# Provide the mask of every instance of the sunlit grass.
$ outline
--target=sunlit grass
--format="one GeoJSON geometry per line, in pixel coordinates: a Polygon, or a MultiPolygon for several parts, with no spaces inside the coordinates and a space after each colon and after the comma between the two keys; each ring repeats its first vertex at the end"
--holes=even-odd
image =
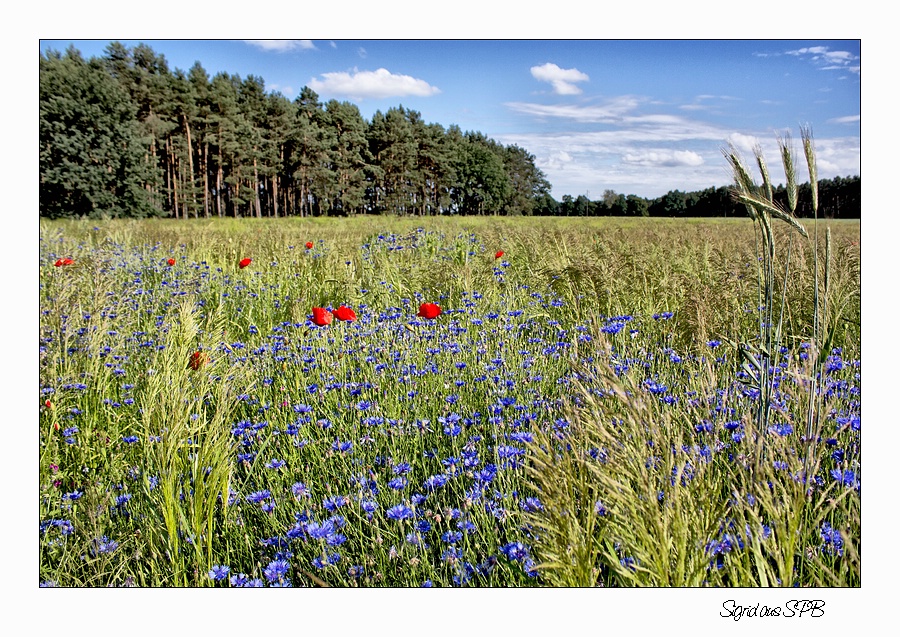
{"type": "Polygon", "coordinates": [[[150,586],[272,584],[352,586],[704,585],[802,584],[859,585],[859,223],[832,223],[832,292],[843,300],[835,322],[832,359],[819,385],[827,408],[821,412],[820,491],[806,501],[789,480],[804,427],[798,420],[812,314],[804,303],[813,259],[802,245],[791,251],[783,350],[773,359],[782,382],[776,421],[794,425],[792,435],[758,434],[781,442],[766,449],[775,495],[756,494],[757,506],[735,504],[746,492],[741,458],[756,452],[748,424],[757,397],[742,388],[737,354],[726,345],[757,333],[756,259],[749,219],[688,223],[665,220],[443,219],[339,219],[41,223],[40,580],[66,586],[137,585],[150,586]],[[358,320],[317,327],[307,320],[313,306],[335,307],[353,307],[358,320]],[[665,456],[654,471],[643,471],[648,433],[667,447],[687,445],[684,458],[665,456]],[[772,529],[768,539],[752,535],[748,551],[726,547],[731,525],[772,529]],[[554,462],[572,462],[570,452],[592,458],[563,483],[553,476],[554,462]],[[796,542],[792,564],[780,563],[768,543],[796,542]],[[432,321],[415,316],[422,302],[438,303],[444,312],[432,321]],[[839,533],[841,556],[821,533],[825,522],[839,533]],[[188,357],[197,350],[209,354],[208,364],[190,370],[188,357]],[[583,508],[570,512],[559,508],[563,490],[583,508]],[[653,503],[646,494],[660,487],[669,495],[653,503]],[[691,479],[681,484],[686,461],[695,465],[691,479]],[[610,493],[634,495],[628,508],[610,493]],[[53,267],[59,257],[71,257],[74,265],[53,267]]]}

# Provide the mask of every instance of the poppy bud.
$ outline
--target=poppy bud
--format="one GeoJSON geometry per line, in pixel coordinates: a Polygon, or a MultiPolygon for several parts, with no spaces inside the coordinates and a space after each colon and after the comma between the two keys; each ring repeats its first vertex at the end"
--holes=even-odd
{"type": "Polygon", "coordinates": [[[190,355],[188,366],[190,369],[195,370],[199,369],[210,361],[210,357],[206,352],[196,351],[190,355]]]}

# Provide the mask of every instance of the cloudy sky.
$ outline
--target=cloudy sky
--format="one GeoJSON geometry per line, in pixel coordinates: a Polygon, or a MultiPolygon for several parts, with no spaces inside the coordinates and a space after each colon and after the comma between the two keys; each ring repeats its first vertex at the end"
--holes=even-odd
{"type": "MultiPolygon", "coordinates": [[[[553,197],[584,194],[598,200],[606,190],[657,198],[672,189],[695,190],[732,182],[720,150],[731,142],[749,155],[758,142],[768,158],[776,183],[784,178],[778,169],[777,136],[788,134],[798,143],[801,126],[809,126],[814,133],[821,177],[860,175],[860,40],[759,40],[144,40],[158,53],[164,54],[171,68],[188,69],[198,60],[211,76],[220,71],[263,77],[267,89],[294,99],[304,85],[311,87],[324,102],[332,98],[357,103],[364,118],[398,105],[419,111],[425,121],[480,132],[502,143],[519,145],[531,152],[552,185],[553,197]]],[[[86,57],[101,56],[109,40],[41,40],[41,50],[65,50],[71,43],[86,57]]],[[[120,40],[130,47],[138,40],[120,40]]]]}

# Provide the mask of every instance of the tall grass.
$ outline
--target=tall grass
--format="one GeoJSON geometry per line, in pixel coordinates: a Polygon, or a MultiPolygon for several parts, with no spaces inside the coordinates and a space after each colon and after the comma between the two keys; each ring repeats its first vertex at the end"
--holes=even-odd
{"type": "MultiPolygon", "coordinates": [[[[62,585],[198,586],[250,583],[339,586],[673,585],[761,583],[793,573],[794,581],[857,584],[858,490],[830,478],[831,470],[858,469],[858,324],[840,320],[819,386],[823,394],[817,424],[845,454],[841,460],[816,452],[823,504],[805,508],[793,563],[780,566],[769,538],[790,544],[793,518],[779,523],[777,503],[743,509],[733,491],[764,496],[744,474],[745,456],[795,464],[796,436],[762,443],[748,415],[760,405],[731,352],[711,340],[742,342],[758,332],[754,232],[738,219],[694,224],[666,220],[432,220],[362,219],[201,222],[41,223],[40,579],[62,585]],[[759,542],[763,562],[743,567],[748,552],[724,549],[738,524],[771,529],[759,542]],[[308,320],[312,306],[353,306],[359,320],[317,327],[308,320]],[[843,556],[826,552],[813,526],[819,519],[844,532],[843,556]],[[415,317],[420,302],[438,302],[445,312],[433,322],[415,317]],[[209,354],[209,364],[190,370],[188,357],[197,350],[209,354]],[[72,257],[76,265],[54,268],[58,256],[72,257]],[[236,266],[243,256],[254,260],[245,270],[236,266]]],[[[794,306],[812,277],[812,253],[802,244],[780,263],[796,274],[782,283],[786,351],[772,351],[773,420],[798,424],[798,405],[808,387],[804,344],[812,315],[794,306]]],[[[845,298],[846,316],[858,316],[858,223],[835,224],[828,299],[845,298]]],[[[777,502],[797,496],[785,471],[762,464],[757,477],[781,485],[777,502]]]]}
{"type": "MultiPolygon", "coordinates": [[[[739,370],[727,370],[724,357],[701,362],[677,380],[680,392],[640,373],[637,377],[616,361],[628,359],[628,345],[607,345],[603,364],[582,371],[570,418],[576,423],[562,443],[543,433],[534,443],[536,462],[529,475],[546,498],[547,513],[530,516],[552,582],[577,587],[591,584],[669,586],[726,585],[859,585],[859,515],[858,465],[823,471],[836,457],[830,449],[838,443],[830,422],[842,408],[833,404],[826,362],[835,355],[834,338],[858,287],[844,285],[838,294],[832,288],[832,242],[829,228],[820,264],[817,218],[813,223],[812,280],[791,269],[794,243],[789,236],[781,275],[773,220],[779,220],[805,239],[811,235],[795,217],[797,182],[789,139],[778,139],[787,185],[789,211],[775,202],[768,168],[759,146],[754,153],[763,185],[757,186],[734,147],[724,153],[735,174],[734,197],[745,205],[754,227],[757,301],[755,338],[736,340],[739,370]],[[805,280],[812,303],[811,316],[798,332],[785,333],[789,285],[796,279],[805,280]],[[737,420],[714,422],[732,392],[753,399],[730,411],[737,420]],[[698,398],[680,403],[673,396],[686,394],[698,398]],[[797,343],[803,346],[802,356],[792,361],[797,343]],[[836,309],[827,301],[836,295],[842,300],[836,309]],[[827,537],[825,549],[813,548],[827,537]],[[710,419],[709,404],[717,404],[710,419]]],[[[803,129],[803,144],[815,201],[816,166],[811,131],[803,129]]]]}

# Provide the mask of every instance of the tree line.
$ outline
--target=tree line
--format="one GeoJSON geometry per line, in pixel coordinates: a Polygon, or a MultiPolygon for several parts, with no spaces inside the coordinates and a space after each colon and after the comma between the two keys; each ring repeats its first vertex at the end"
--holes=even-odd
{"type": "MultiPolygon", "coordinates": [[[[660,197],[653,199],[621,194],[609,189],[605,190],[601,199],[594,201],[586,195],[564,195],[560,203],[547,196],[539,197],[532,214],[539,215],[582,216],[680,217],[723,217],[746,216],[745,206],[735,201],[730,187],[723,186],[688,192],[673,190],[660,197]]],[[[861,184],[859,176],[838,177],[831,179],[821,179],[817,181],[818,216],[826,218],[860,219],[861,201],[861,184]]],[[[810,183],[798,184],[796,217],[813,218],[812,191],[810,183]]],[[[773,186],[774,198],[785,210],[789,210],[786,185],[773,186]]]]}
{"type": "Polygon", "coordinates": [[[75,48],[40,55],[40,214],[47,217],[98,216],[121,217],[171,216],[177,218],[351,215],[363,213],[432,214],[531,214],[537,199],[548,194],[551,186],[528,152],[517,145],[503,145],[482,134],[423,121],[421,114],[400,105],[365,120],[356,105],[345,101],[321,101],[314,91],[305,86],[293,102],[277,92],[266,92],[263,78],[220,73],[211,78],[198,61],[188,72],[170,70],[164,57],[143,44],[130,49],[117,42],[110,44],[102,57],[85,60],[75,48]]]}
{"type": "MultiPolygon", "coordinates": [[[[476,214],[594,216],[728,216],[745,214],[724,187],[689,193],[674,191],[654,200],[607,191],[599,201],[565,195],[560,203],[550,195],[550,184],[528,151],[516,145],[502,145],[481,133],[424,122],[420,113],[400,106],[377,112],[367,122],[353,103],[333,99],[323,103],[314,91],[305,86],[293,102],[278,92],[267,92],[262,78],[220,72],[211,78],[198,61],[187,72],[170,69],[165,57],[143,43],[131,48],[113,41],[101,56],[86,60],[75,48],[41,53],[39,89],[40,163],[40,216],[50,217],[267,217],[378,214],[476,214]]],[[[820,212],[835,217],[859,217],[859,177],[819,181],[820,212]]],[[[811,211],[809,186],[801,187],[798,214],[811,211]]]]}

